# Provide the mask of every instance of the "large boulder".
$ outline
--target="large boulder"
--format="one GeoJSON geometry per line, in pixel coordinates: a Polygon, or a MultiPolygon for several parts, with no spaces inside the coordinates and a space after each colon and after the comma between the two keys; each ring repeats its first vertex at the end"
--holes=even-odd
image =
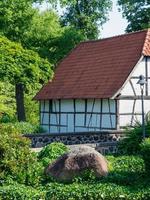
{"type": "Polygon", "coordinates": [[[102,155],[92,148],[88,146],[83,145],[77,146],[75,145],[70,149],[69,153],[67,153],[58,158],[56,161],[48,165],[48,166],[45,170],[46,174],[51,176],[60,181],[71,181],[74,177],[78,175],[82,172],[87,169],[90,169],[94,171],[96,177],[100,177],[105,176],[108,174],[108,170],[107,161],[102,155]]]}

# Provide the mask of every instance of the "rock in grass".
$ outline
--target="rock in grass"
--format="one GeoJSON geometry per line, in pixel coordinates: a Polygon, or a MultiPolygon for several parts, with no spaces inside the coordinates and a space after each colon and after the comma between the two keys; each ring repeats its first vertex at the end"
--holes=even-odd
{"type": "Polygon", "coordinates": [[[73,146],[69,152],[69,153],[64,154],[60,157],[54,162],[53,163],[48,165],[48,166],[45,170],[46,174],[55,178],[56,180],[61,181],[70,181],[76,176],[81,175],[79,174],[85,170],[90,169],[94,171],[96,177],[102,177],[107,175],[108,173],[108,169],[107,160],[98,152],[92,148],[84,145],[80,145],[82,146],[73,146]]]}

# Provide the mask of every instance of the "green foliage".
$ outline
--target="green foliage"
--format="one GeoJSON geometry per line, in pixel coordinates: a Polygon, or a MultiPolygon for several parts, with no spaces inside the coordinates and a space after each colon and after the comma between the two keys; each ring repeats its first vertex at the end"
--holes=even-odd
{"type": "Polygon", "coordinates": [[[150,173],[150,138],[145,139],[143,142],[142,142],[140,146],[141,148],[141,153],[145,164],[145,168],[147,173],[150,173]]]}
{"type": "Polygon", "coordinates": [[[107,160],[108,158],[110,165],[110,169],[108,169],[112,172],[130,172],[128,173],[135,172],[133,173],[138,172],[144,172],[144,164],[143,159],[142,159],[138,156],[115,156],[117,157],[111,156],[107,156],[107,160]]]}
{"type": "MultiPolygon", "coordinates": [[[[140,144],[142,141],[142,128],[140,123],[136,123],[134,127],[132,128],[127,128],[126,131],[126,137],[122,140],[120,141],[118,145],[118,149],[119,153],[128,154],[130,155],[135,154],[139,154],[140,152],[140,144]]],[[[146,130],[146,134],[149,135],[150,135],[150,117],[148,113],[145,120],[146,130]]]]}
{"type": "Polygon", "coordinates": [[[51,66],[49,62],[47,60],[40,58],[38,54],[33,51],[24,49],[21,45],[10,41],[6,38],[4,37],[0,37],[0,78],[4,80],[5,81],[6,80],[10,83],[14,84],[21,83],[27,86],[27,84],[42,83],[48,80],[52,75],[51,66]]]}
{"type": "Polygon", "coordinates": [[[45,58],[46,56],[51,63],[56,64],[73,48],[81,41],[86,39],[85,38],[81,32],[71,27],[61,27],[58,16],[54,11],[50,10],[40,13],[38,13],[34,16],[30,30],[30,31],[26,32],[26,37],[24,40],[23,45],[27,47],[29,49],[31,49],[39,53],[40,56],[45,58]]]}
{"type": "Polygon", "coordinates": [[[32,7],[33,0],[1,0],[0,3],[0,33],[4,35],[10,39],[14,41],[20,41],[24,39],[24,33],[28,30],[29,30],[31,22],[32,22],[32,18],[34,15],[35,11],[32,7]]]}
{"type": "Polygon", "coordinates": [[[27,89],[29,87],[33,86],[34,89],[34,85],[41,84],[45,83],[51,76],[52,78],[52,72],[50,63],[45,59],[40,58],[38,54],[33,51],[24,49],[21,45],[10,41],[6,38],[4,37],[0,37],[0,76],[1,80],[6,81],[7,81],[12,84],[15,84],[16,92],[15,96],[16,98],[17,106],[17,110],[18,120],[21,120],[20,121],[25,119],[24,108],[23,89],[27,89]],[[18,85],[20,89],[18,91],[18,85]]]}
{"type": "Polygon", "coordinates": [[[16,122],[14,123],[1,123],[0,126],[1,128],[0,133],[4,131],[6,131],[10,129],[20,134],[27,134],[38,133],[42,133],[44,132],[43,128],[38,125],[34,125],[28,122],[16,122]]]}
{"type": "Polygon", "coordinates": [[[98,30],[100,26],[102,26],[107,20],[107,16],[109,11],[111,10],[112,2],[111,0],[105,0],[101,1],[97,0],[89,0],[91,1],[84,0],[80,1],[76,0],[49,0],[50,3],[57,7],[58,3],[63,8],[65,8],[64,11],[62,18],[62,20],[61,20],[63,25],[68,26],[68,25],[73,27],[77,30],[80,30],[86,39],[94,39],[98,37],[99,30],[98,30]]]}
{"type": "Polygon", "coordinates": [[[46,146],[39,154],[31,153],[29,146],[30,143],[28,139],[21,137],[14,126],[4,126],[0,125],[0,175],[0,199],[4,200],[9,199],[19,199],[24,200],[29,199],[40,199],[47,200],[51,199],[72,200],[85,200],[83,199],[92,200],[110,200],[114,199],[119,200],[123,199],[128,200],[149,200],[150,196],[150,179],[145,172],[145,168],[144,164],[145,160],[149,164],[148,160],[150,156],[150,139],[146,139],[141,145],[141,150],[144,160],[139,156],[106,156],[109,164],[109,172],[108,176],[100,179],[96,179],[91,171],[87,170],[82,174],[74,179],[72,183],[68,184],[63,183],[58,183],[51,179],[47,179],[44,175],[44,169],[43,164],[47,164],[58,158],[61,155],[68,151],[68,149],[63,143],[53,143],[46,146]],[[44,159],[48,159],[48,163],[44,163],[44,159]]]}
{"type": "Polygon", "coordinates": [[[32,187],[27,186],[19,184],[16,182],[10,182],[9,185],[0,186],[0,199],[3,200],[8,200],[12,199],[15,200],[44,200],[45,198],[45,192],[42,188],[40,189],[35,189],[32,187]]]}
{"type": "MultiPolygon", "coordinates": [[[[140,157],[136,156],[121,156],[117,157],[111,156],[107,156],[107,159],[110,164],[110,172],[108,177],[98,180],[92,177],[91,175],[91,179],[86,177],[82,177],[74,180],[74,182],[70,184],[59,183],[49,180],[49,183],[43,182],[44,186],[38,185],[35,189],[30,186],[21,185],[10,180],[7,180],[0,188],[0,198],[5,200],[6,199],[19,199],[23,200],[30,199],[43,199],[47,200],[51,199],[64,200],[68,199],[69,200],[85,200],[83,199],[92,200],[110,200],[114,199],[119,200],[123,199],[128,200],[134,200],[132,199],[141,200],[149,200],[150,196],[150,180],[148,176],[144,176],[144,165],[143,161],[140,157]]],[[[56,157],[54,152],[52,158],[56,157]]],[[[85,172],[89,175],[89,171],[85,172]]],[[[34,177],[36,180],[37,176],[34,177]]],[[[50,153],[48,152],[46,155],[50,153]]]]}
{"type": "Polygon", "coordinates": [[[51,162],[58,158],[58,157],[62,155],[66,152],[68,151],[68,150],[67,146],[62,143],[59,143],[55,142],[53,143],[52,143],[46,146],[39,152],[38,157],[39,160],[42,161],[43,165],[46,166],[51,162]]]}
{"type": "Polygon", "coordinates": [[[97,178],[95,175],[94,171],[89,169],[85,169],[87,170],[82,171],[79,175],[74,177],[72,181],[77,183],[81,183],[87,181],[91,181],[89,182],[98,180],[101,178],[97,178]]]}
{"type": "Polygon", "coordinates": [[[40,90],[41,86],[41,85],[37,83],[37,84],[34,85],[34,88],[32,85],[28,85],[28,90],[25,91],[24,100],[26,115],[26,121],[32,124],[39,124],[39,102],[34,100],[33,99],[33,98],[38,91],[40,90]]]}
{"type": "Polygon", "coordinates": [[[140,151],[140,144],[142,140],[142,128],[138,126],[135,126],[134,129],[130,129],[130,128],[126,130],[126,138],[125,138],[119,142],[118,147],[118,152],[121,154],[129,154],[127,155],[138,154],[140,151]]]}
{"type": "Polygon", "coordinates": [[[49,47],[51,47],[49,51],[49,55],[53,62],[55,64],[62,59],[80,42],[84,40],[85,40],[85,38],[81,32],[81,31],[74,29],[76,28],[68,27],[64,27],[60,36],[56,38],[53,38],[48,44],[49,47]]]}
{"type": "Polygon", "coordinates": [[[30,146],[30,142],[27,138],[23,137],[16,131],[15,127],[11,126],[4,126],[0,125],[0,142],[1,140],[0,147],[0,180],[4,180],[11,179],[23,184],[29,185],[36,186],[38,185],[41,177],[42,170],[42,166],[37,161],[36,154],[32,153],[29,147],[30,146]]]}
{"type": "Polygon", "coordinates": [[[15,101],[14,86],[10,84],[7,82],[0,82],[0,123],[1,121],[4,122],[8,122],[15,119],[15,110],[16,108],[15,101]]]}
{"type": "Polygon", "coordinates": [[[120,185],[131,186],[138,184],[140,185],[143,175],[145,171],[145,168],[143,159],[138,156],[115,156],[117,157],[111,156],[107,156],[107,158],[109,162],[109,173],[108,177],[103,181],[108,182],[112,182],[120,185]]]}
{"type": "Polygon", "coordinates": [[[0,3],[0,35],[4,35],[9,39],[16,42],[20,42],[23,46],[25,48],[33,50],[38,53],[41,57],[46,58],[51,62],[49,63],[55,64],[69,52],[76,44],[80,42],[84,35],[78,31],[67,26],[65,28],[61,26],[59,17],[57,13],[53,10],[49,10],[41,12],[33,7],[33,2],[40,2],[37,0],[2,0],[0,3]],[[64,44],[63,48],[60,43],[64,44]],[[68,30],[71,29],[71,31],[68,30]],[[69,35],[70,32],[70,37],[69,35]]]}
{"type": "Polygon", "coordinates": [[[132,199],[141,200],[148,200],[150,196],[150,189],[149,179],[146,180],[146,177],[143,177],[144,169],[144,165],[143,161],[140,157],[136,156],[121,156],[117,157],[111,156],[106,156],[110,166],[110,171],[108,177],[104,178],[100,180],[94,179],[77,179],[71,184],[50,183],[45,186],[47,191],[46,196],[46,200],[50,198],[65,200],[66,199],[74,200],[78,199],[81,200],[85,199],[92,200],[90,199],[97,200],[101,199],[104,200],[110,200],[114,199],[119,200],[123,199],[128,200],[134,200],[132,199]]]}
{"type": "Polygon", "coordinates": [[[39,53],[40,56],[46,58],[52,63],[54,63],[53,61],[53,57],[51,57],[50,53],[53,52],[54,48],[51,43],[55,38],[59,38],[61,36],[63,29],[64,28],[61,28],[58,16],[54,11],[51,10],[40,13],[38,11],[34,16],[31,25],[30,30],[26,31],[26,37],[24,38],[23,45],[29,49],[31,49],[39,53]]]}
{"type": "Polygon", "coordinates": [[[150,0],[118,0],[118,3],[121,8],[123,12],[123,16],[127,19],[128,23],[128,25],[126,29],[127,32],[142,30],[142,29],[149,28],[150,26],[150,17],[149,19],[150,13],[150,0]]]}
{"type": "Polygon", "coordinates": [[[97,181],[97,182],[86,183],[81,183],[65,184],[67,185],[62,184],[54,183],[56,184],[51,183],[47,185],[47,189],[48,191],[46,194],[46,200],[51,199],[56,199],[67,200],[65,199],[72,200],[77,200],[75,199],[82,200],[86,199],[89,200],[123,200],[121,199],[128,200],[134,200],[132,199],[141,200],[148,200],[150,197],[150,188],[146,186],[145,188],[137,188],[131,189],[130,187],[126,187],[121,185],[119,185],[112,183],[102,183],[97,181]]]}
{"type": "MultiPolygon", "coordinates": [[[[15,91],[15,87],[11,84],[7,82],[0,82],[0,123],[16,122],[16,108],[15,91]]],[[[35,84],[33,89],[33,86],[28,85],[28,90],[26,90],[24,102],[25,102],[26,118],[27,121],[33,124],[38,124],[39,122],[39,103],[34,101],[33,102],[33,97],[40,88],[40,86],[39,84],[35,84]]]]}

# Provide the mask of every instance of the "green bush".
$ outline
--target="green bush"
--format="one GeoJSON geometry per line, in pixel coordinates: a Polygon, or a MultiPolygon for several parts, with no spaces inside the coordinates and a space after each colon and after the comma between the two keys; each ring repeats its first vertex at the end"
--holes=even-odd
{"type": "Polygon", "coordinates": [[[142,142],[140,146],[141,146],[141,152],[145,165],[146,172],[150,173],[150,138],[145,139],[143,142],[142,142]]]}
{"type": "Polygon", "coordinates": [[[34,125],[29,123],[30,122],[17,122],[13,123],[2,123],[0,124],[1,128],[0,132],[4,131],[1,129],[13,129],[17,132],[21,134],[26,134],[39,133],[43,133],[44,131],[44,129],[38,125],[34,125]]]}
{"type": "Polygon", "coordinates": [[[13,115],[13,117],[10,115],[6,113],[4,113],[0,115],[0,123],[6,123],[15,122],[16,120],[16,119],[13,115]]]}
{"type": "Polygon", "coordinates": [[[143,173],[144,171],[144,163],[142,158],[138,156],[106,156],[107,159],[109,163],[109,171],[118,172],[133,172],[137,173],[138,172],[143,173]]]}
{"type": "Polygon", "coordinates": [[[0,120],[1,124],[3,121],[3,123],[12,122],[16,121],[15,111],[16,109],[15,94],[14,85],[13,85],[8,82],[4,82],[0,81],[0,120]]]}
{"type": "Polygon", "coordinates": [[[138,156],[115,156],[117,157],[111,156],[107,156],[107,158],[109,165],[109,174],[107,178],[105,178],[105,182],[111,182],[120,185],[120,184],[125,186],[137,184],[143,181],[143,179],[141,179],[141,175],[142,177],[145,171],[144,162],[142,158],[138,156]]]}
{"type": "Polygon", "coordinates": [[[42,168],[41,164],[37,162],[37,159],[36,154],[31,152],[30,147],[30,140],[20,135],[13,126],[7,127],[3,127],[1,130],[1,124],[0,126],[1,131],[0,134],[0,179],[3,180],[12,179],[20,183],[27,185],[32,185],[37,186],[39,183],[41,178],[42,168]]]}
{"type": "MultiPolygon", "coordinates": [[[[118,153],[123,154],[131,155],[140,154],[140,145],[142,141],[142,128],[140,123],[136,123],[134,127],[132,128],[128,128],[125,130],[126,136],[124,139],[119,142],[118,147],[118,153]]],[[[150,136],[150,114],[147,114],[145,122],[146,128],[146,134],[150,136]]]]}
{"type": "Polygon", "coordinates": [[[132,199],[139,200],[149,200],[150,198],[150,187],[146,187],[142,189],[140,188],[136,188],[132,189],[128,187],[123,186],[112,183],[90,182],[92,183],[87,182],[83,183],[63,184],[55,183],[51,183],[47,185],[47,187],[46,200],[54,199],[55,200],[105,200],[134,200],[132,199]]]}
{"type": "Polygon", "coordinates": [[[67,146],[62,143],[59,143],[55,142],[53,143],[52,143],[46,146],[40,151],[38,155],[38,159],[42,162],[44,166],[46,166],[51,162],[58,158],[58,157],[62,155],[66,152],[68,151],[68,150],[67,146]]]}
{"type": "Polygon", "coordinates": [[[13,182],[9,185],[0,186],[0,199],[3,200],[12,200],[10,199],[15,200],[44,200],[45,198],[45,191],[42,189],[35,189],[32,187],[27,186],[23,185],[13,182]]]}

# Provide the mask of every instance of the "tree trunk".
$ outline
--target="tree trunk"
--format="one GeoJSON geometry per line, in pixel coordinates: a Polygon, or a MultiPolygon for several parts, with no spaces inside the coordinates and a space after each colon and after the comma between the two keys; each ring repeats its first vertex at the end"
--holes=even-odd
{"type": "Polygon", "coordinates": [[[17,111],[17,115],[18,121],[26,121],[25,113],[24,98],[24,91],[23,84],[19,83],[20,84],[16,84],[15,87],[16,102],[17,111]]]}

